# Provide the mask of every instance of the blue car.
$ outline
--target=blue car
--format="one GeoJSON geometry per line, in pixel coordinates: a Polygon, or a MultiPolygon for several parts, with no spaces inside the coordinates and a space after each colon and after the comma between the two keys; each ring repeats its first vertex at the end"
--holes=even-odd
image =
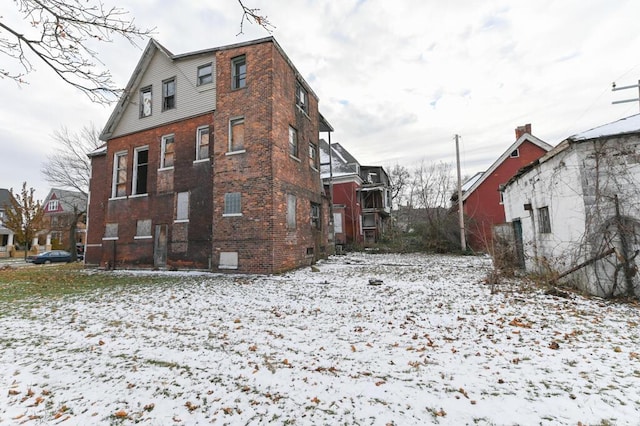
{"type": "Polygon", "coordinates": [[[71,255],[69,252],[61,250],[54,250],[50,251],[47,251],[34,256],[28,256],[26,261],[36,264],[40,264],[59,263],[63,262],[67,263],[71,261],[71,255]]]}

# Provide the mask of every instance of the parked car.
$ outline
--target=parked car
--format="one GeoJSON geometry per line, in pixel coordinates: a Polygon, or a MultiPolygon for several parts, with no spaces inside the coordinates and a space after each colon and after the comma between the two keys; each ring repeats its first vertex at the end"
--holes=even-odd
{"type": "Polygon", "coordinates": [[[71,255],[69,252],[61,250],[53,250],[41,253],[37,255],[27,257],[27,261],[36,264],[45,264],[59,262],[65,262],[67,263],[71,261],[71,255]]]}

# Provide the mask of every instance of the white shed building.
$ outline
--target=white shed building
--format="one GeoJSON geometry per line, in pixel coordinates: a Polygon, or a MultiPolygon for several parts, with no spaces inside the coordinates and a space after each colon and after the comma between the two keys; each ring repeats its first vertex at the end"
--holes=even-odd
{"type": "Polygon", "coordinates": [[[605,297],[621,295],[634,295],[640,298],[640,275],[637,270],[639,261],[636,257],[640,249],[640,115],[635,115],[569,137],[540,159],[519,171],[503,188],[506,219],[513,227],[518,258],[527,271],[548,273],[573,283],[589,293],[605,297]]]}

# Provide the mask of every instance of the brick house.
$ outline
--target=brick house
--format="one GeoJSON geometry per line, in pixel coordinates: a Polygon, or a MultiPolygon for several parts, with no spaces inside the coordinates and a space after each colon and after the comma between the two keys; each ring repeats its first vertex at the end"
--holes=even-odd
{"type": "Polygon", "coordinates": [[[319,132],[331,128],[319,114],[317,97],[273,37],[178,55],[174,55],[154,40],[149,41],[123,95],[100,136],[105,145],[91,154],[92,164],[86,257],[86,263],[110,267],[128,266],[186,268],[254,273],[274,273],[310,264],[328,253],[328,222],[330,207],[321,183],[318,159],[319,132]]]}
{"type": "Polygon", "coordinates": [[[370,245],[378,242],[389,224],[391,207],[390,194],[390,182],[385,170],[379,166],[363,166],[339,143],[330,144],[321,138],[320,142],[321,164],[322,177],[325,187],[331,187],[333,200],[333,218],[335,243],[341,245],[370,245]]]}
{"type": "MultiPolygon", "coordinates": [[[[517,173],[519,169],[538,159],[553,147],[531,134],[531,123],[515,128],[516,139],[496,161],[484,172],[476,174],[463,185],[463,207],[465,216],[468,245],[474,250],[486,251],[492,240],[492,234],[494,226],[505,222],[505,212],[499,188],[517,173]]],[[[452,200],[457,208],[457,193],[452,200]]]]}
{"type": "Polygon", "coordinates": [[[76,250],[76,244],[84,246],[86,239],[86,220],[87,196],[81,192],[58,189],[55,188],[50,190],[43,203],[44,212],[43,223],[43,230],[38,233],[38,244],[40,251],[55,249],[72,250],[76,250]],[[76,225],[72,227],[73,220],[76,225]],[[71,232],[75,233],[71,238],[71,232]]]}

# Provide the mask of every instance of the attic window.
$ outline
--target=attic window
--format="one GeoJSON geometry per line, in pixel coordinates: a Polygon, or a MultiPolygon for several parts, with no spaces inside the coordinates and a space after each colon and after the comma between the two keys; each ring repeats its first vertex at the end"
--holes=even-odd
{"type": "Polygon", "coordinates": [[[59,200],[55,199],[48,201],[47,210],[49,212],[54,212],[58,210],[59,208],[59,200]]]}
{"type": "Polygon", "coordinates": [[[197,76],[198,81],[197,85],[202,85],[210,83],[212,83],[213,80],[212,75],[212,63],[208,63],[208,64],[198,67],[197,76]]]}
{"type": "Polygon", "coordinates": [[[519,149],[515,149],[515,150],[511,152],[510,157],[511,158],[518,158],[519,156],[519,149]]]}
{"type": "Polygon", "coordinates": [[[176,83],[175,77],[170,79],[163,81],[163,102],[162,107],[163,111],[175,108],[176,83]]]}
{"type": "Polygon", "coordinates": [[[152,115],[152,87],[148,86],[140,90],[140,118],[147,117],[152,115]]]}

